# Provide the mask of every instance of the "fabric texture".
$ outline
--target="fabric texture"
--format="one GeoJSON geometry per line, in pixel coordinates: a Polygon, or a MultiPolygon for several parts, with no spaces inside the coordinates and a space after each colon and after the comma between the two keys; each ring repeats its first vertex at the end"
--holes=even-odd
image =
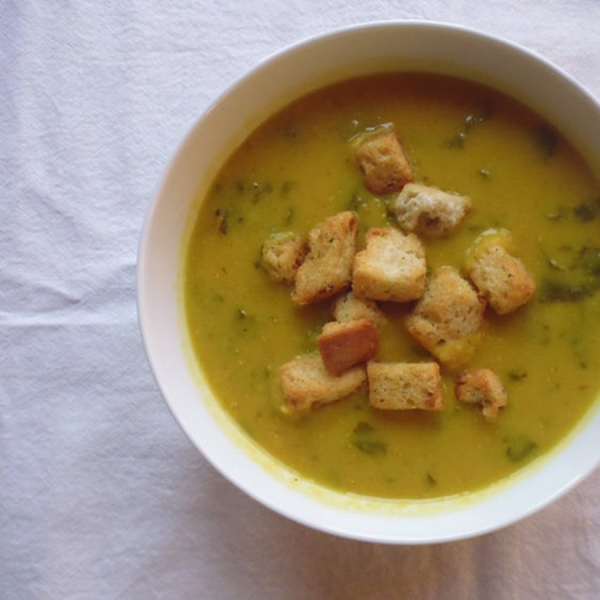
{"type": "Polygon", "coordinates": [[[551,60],[600,98],[600,4],[595,0],[489,0],[425,0],[419,3],[400,0],[221,0],[37,2],[33,0],[4,0],[0,5],[0,593],[2,600],[140,598],[286,600],[411,598],[426,599],[484,598],[489,599],[541,598],[584,599],[600,598],[600,473],[594,473],[570,493],[532,517],[493,534],[462,542],[418,547],[396,547],[340,539],[305,528],[269,511],[233,487],[197,452],[174,421],[153,380],[139,334],[135,301],[137,246],[146,211],[172,154],[188,129],[211,102],[250,67],[284,46],[334,28],[376,20],[429,20],[461,24],[520,43],[551,60]]]}

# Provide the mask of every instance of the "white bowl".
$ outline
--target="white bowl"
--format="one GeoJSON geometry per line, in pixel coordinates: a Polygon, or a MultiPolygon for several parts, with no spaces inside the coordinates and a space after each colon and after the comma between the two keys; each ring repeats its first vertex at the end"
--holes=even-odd
{"type": "Polygon", "coordinates": [[[159,386],[173,414],[193,443],[224,476],[259,502],[294,520],[326,532],[356,539],[388,543],[420,544],[466,538],[506,526],[544,507],[589,474],[600,461],[600,412],[597,405],[558,448],[508,479],[482,491],[457,497],[417,502],[364,498],[335,492],[299,478],[251,442],[220,407],[195,362],[184,321],[182,293],[183,257],[197,205],[192,201],[208,189],[215,174],[235,146],[264,119],[294,99],[314,89],[342,79],[383,70],[425,71],[463,77],[500,89],[528,105],[567,134],[595,171],[600,168],[600,106],[582,87],[555,66],[514,44],[455,26],[421,22],[383,22],[354,27],[304,41],[269,58],[236,83],[206,111],[183,142],[168,169],[147,218],[141,242],[138,269],[138,304],[140,324],[149,360],[159,386]]]}

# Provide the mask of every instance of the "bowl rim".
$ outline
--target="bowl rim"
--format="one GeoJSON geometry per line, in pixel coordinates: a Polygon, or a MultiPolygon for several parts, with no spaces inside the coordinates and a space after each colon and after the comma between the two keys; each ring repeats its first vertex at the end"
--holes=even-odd
{"type": "MultiPolygon", "coordinates": [[[[464,26],[436,21],[402,20],[388,20],[361,23],[335,29],[304,38],[268,55],[227,86],[201,114],[189,130],[165,169],[144,220],[138,251],[136,289],[137,313],[144,349],[156,383],[176,422],[204,457],[230,482],[263,505],[292,520],[318,530],[350,539],[382,543],[407,544],[438,543],[470,538],[506,527],[538,511],[566,493],[592,472],[600,461],[600,453],[578,464],[580,469],[573,471],[562,466],[558,484],[549,485],[538,476],[557,452],[567,460],[582,453],[579,442],[581,430],[600,426],[600,411],[596,405],[589,419],[568,436],[558,447],[510,479],[483,491],[480,500],[465,503],[447,512],[403,516],[391,515],[362,514],[363,506],[359,498],[355,509],[347,510],[341,509],[297,487],[293,475],[285,481],[278,479],[238,448],[231,454],[232,431],[226,432],[227,425],[218,424],[219,431],[209,447],[205,439],[199,439],[196,430],[192,429],[178,400],[174,399],[173,387],[164,368],[153,323],[154,314],[151,308],[150,293],[153,264],[150,258],[159,205],[174,183],[174,174],[184,161],[203,123],[242,85],[248,84],[260,73],[308,47],[349,36],[396,30],[464,35],[480,43],[511,50],[561,80],[600,114],[600,104],[581,84],[555,64],[534,52],[514,42],[464,26]],[[505,501],[506,491],[512,489],[525,477],[537,482],[539,492],[519,504],[518,508],[500,518],[488,519],[490,512],[499,509],[498,500],[505,501]],[[405,527],[400,534],[397,529],[390,530],[384,520],[393,519],[405,527]],[[462,511],[470,518],[459,519],[460,527],[453,526],[449,519],[462,511]],[[234,469],[228,462],[234,458],[240,462],[234,469]],[[257,479],[265,487],[259,491],[255,484],[257,479]]],[[[214,414],[199,400],[201,395],[197,390],[198,405],[202,405],[200,415],[214,422],[214,414]]]]}

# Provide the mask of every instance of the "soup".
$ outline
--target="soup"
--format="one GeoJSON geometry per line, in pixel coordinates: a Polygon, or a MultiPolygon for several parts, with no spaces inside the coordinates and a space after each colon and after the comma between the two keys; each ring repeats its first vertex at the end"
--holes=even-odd
{"type": "MultiPolygon", "coordinates": [[[[600,317],[600,187],[584,161],[564,137],[532,111],[496,91],[470,82],[428,74],[387,74],[346,81],[305,96],[271,117],[246,139],[221,168],[196,218],[184,266],[184,298],[187,323],[197,360],[221,405],[257,444],[299,474],[331,488],[357,494],[393,498],[431,498],[477,490],[510,475],[550,450],[580,422],[597,397],[600,360],[600,340],[591,325],[600,317]],[[491,229],[509,230],[515,252],[538,285],[533,299],[510,315],[497,315],[488,307],[481,341],[467,367],[492,369],[503,381],[509,400],[496,419],[485,419],[478,410],[455,399],[455,371],[442,365],[442,411],[384,411],[371,407],[363,389],[337,402],[295,416],[283,412],[278,370],[293,358],[315,352],[323,325],[332,320],[333,297],[301,308],[290,300],[291,287],[271,280],[261,264],[261,247],[273,233],[307,235],[310,230],[329,216],[353,210],[359,221],[359,248],[370,228],[398,227],[391,208],[397,194],[379,195],[368,192],[351,144],[358,134],[392,123],[411,161],[417,181],[468,196],[473,205],[462,226],[450,236],[423,240],[429,273],[448,265],[463,273],[469,250],[481,234],[491,229]]],[[[415,303],[381,302],[383,314],[377,362],[421,362],[434,360],[406,331],[405,322],[415,303]]]]}

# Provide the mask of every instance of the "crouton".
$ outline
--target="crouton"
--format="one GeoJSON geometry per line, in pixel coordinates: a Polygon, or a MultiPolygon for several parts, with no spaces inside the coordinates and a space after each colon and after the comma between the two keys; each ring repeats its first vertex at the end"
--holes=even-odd
{"type": "Polygon", "coordinates": [[[510,238],[507,232],[492,231],[483,234],[469,251],[469,255],[467,263],[467,274],[482,295],[498,315],[510,314],[528,302],[533,297],[537,290],[536,284],[521,260],[515,257],[509,252],[510,238]]]}
{"type": "Polygon", "coordinates": [[[291,414],[305,412],[314,407],[331,403],[348,396],[364,387],[367,380],[365,367],[361,365],[353,368],[338,376],[331,375],[326,369],[319,354],[310,354],[292,360],[280,367],[280,379],[283,396],[283,410],[291,414]]]}
{"type": "Polygon", "coordinates": [[[383,195],[400,191],[405,184],[414,180],[412,168],[399,139],[395,132],[389,127],[382,127],[358,137],[355,143],[356,149],[356,156],[359,167],[363,173],[366,187],[372,194],[383,195]]]}
{"type": "Polygon", "coordinates": [[[384,322],[385,318],[384,314],[374,301],[362,298],[356,298],[354,294],[350,291],[337,299],[333,308],[333,316],[337,321],[342,322],[358,319],[368,319],[378,326],[384,322]]]}
{"type": "Polygon", "coordinates": [[[308,250],[308,246],[305,241],[301,238],[290,233],[278,233],[271,236],[262,246],[262,265],[273,280],[282,283],[293,284],[297,270],[304,260],[308,250]]]}
{"type": "Polygon", "coordinates": [[[396,410],[417,409],[435,411],[441,410],[443,406],[440,369],[437,363],[380,363],[372,361],[367,364],[367,372],[369,387],[369,404],[377,409],[396,410]]]}
{"type": "Polygon", "coordinates": [[[474,368],[461,373],[457,378],[455,385],[455,394],[458,400],[465,403],[478,405],[483,415],[488,418],[493,419],[497,417],[499,409],[506,406],[508,401],[508,394],[501,381],[493,370],[486,368],[474,368]]]}
{"type": "Polygon", "coordinates": [[[471,207],[471,201],[469,197],[443,191],[438,188],[416,183],[409,183],[402,189],[393,206],[393,210],[395,214],[399,225],[404,231],[411,232],[427,237],[444,237],[454,232],[461,224],[471,207]]]}
{"type": "Polygon", "coordinates": [[[308,233],[309,252],[304,261],[297,270],[292,298],[293,302],[299,305],[306,305],[329,297],[348,288],[351,284],[353,259],[356,251],[358,232],[358,220],[354,212],[346,211],[327,218],[308,233]]]}
{"type": "Polygon", "coordinates": [[[406,320],[406,327],[411,336],[436,357],[442,363],[451,368],[457,368],[469,359],[479,341],[483,320],[485,305],[469,282],[462,278],[453,267],[444,266],[437,269],[432,276],[422,297],[406,320]]]}
{"type": "Polygon", "coordinates": [[[318,339],[318,345],[323,363],[328,371],[335,375],[340,375],[355,365],[369,361],[376,355],[379,349],[379,337],[375,324],[370,319],[361,319],[342,322],[330,322],[325,324],[318,339]]]}
{"type": "Polygon", "coordinates": [[[366,247],[355,255],[353,270],[353,292],[356,297],[382,301],[405,302],[418,299],[425,289],[426,268],[425,253],[421,241],[413,234],[406,235],[393,227],[369,229],[365,238],[366,247]]]}

